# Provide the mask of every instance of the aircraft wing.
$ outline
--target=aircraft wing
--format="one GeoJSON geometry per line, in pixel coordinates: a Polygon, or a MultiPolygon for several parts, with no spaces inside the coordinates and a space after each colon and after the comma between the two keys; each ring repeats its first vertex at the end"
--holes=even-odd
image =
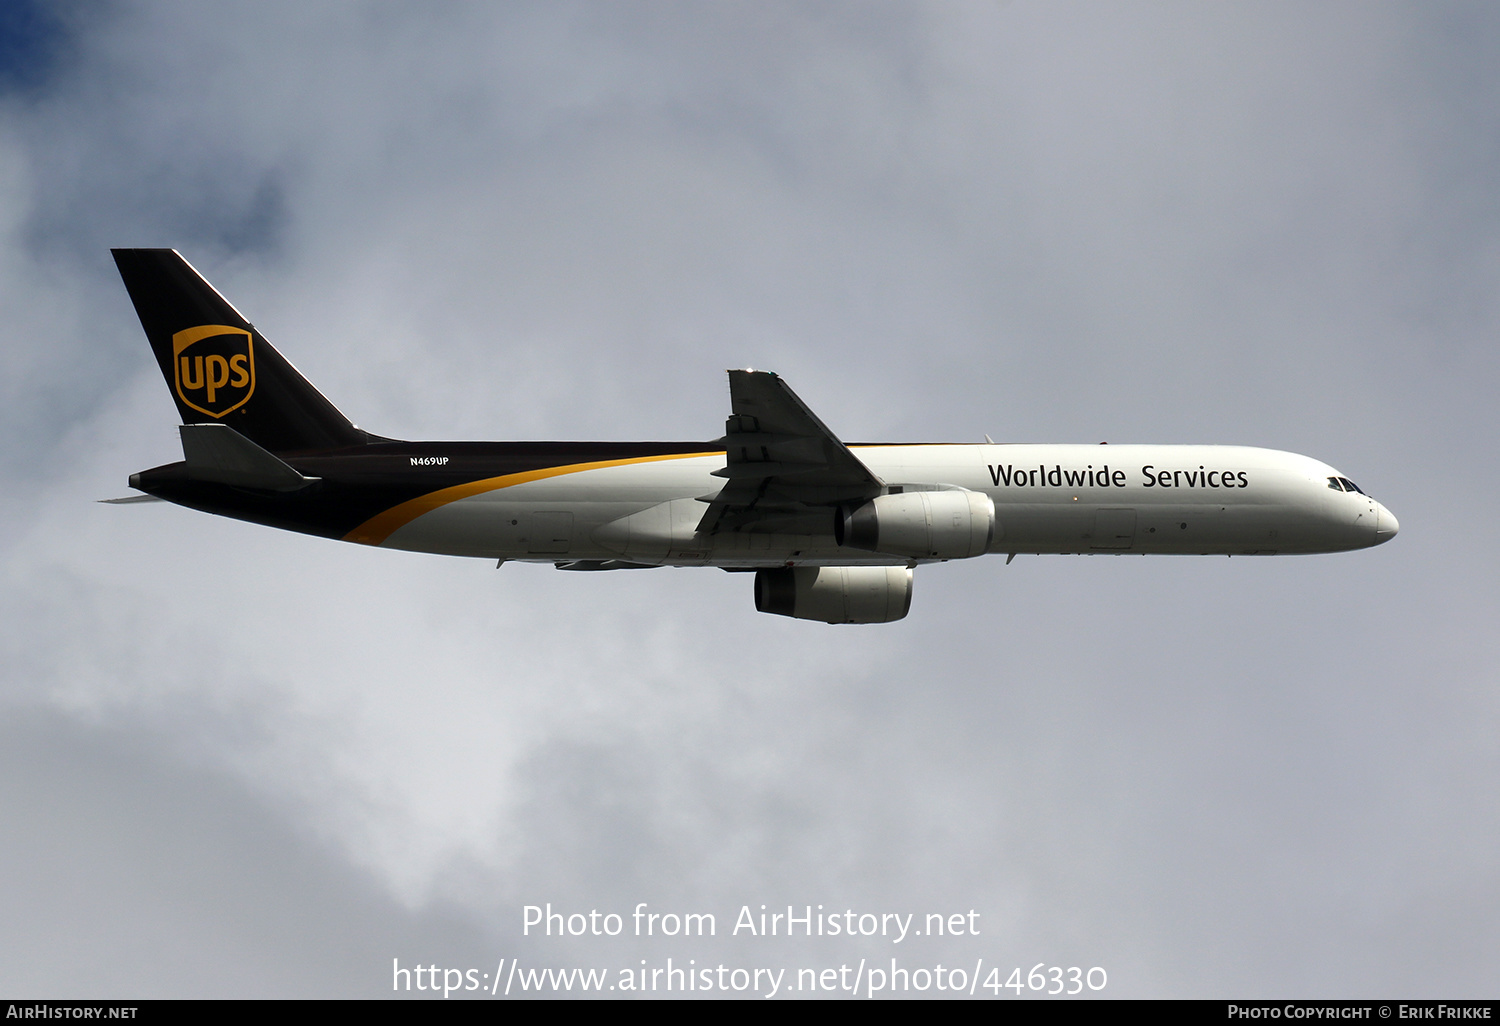
{"type": "Polygon", "coordinates": [[[696,529],[701,533],[732,531],[814,533],[828,529],[830,506],[864,501],[881,493],[884,483],[859,460],[775,373],[749,370],[729,370],[732,413],[725,423],[726,467],[713,473],[727,482],[716,495],[700,497],[710,505],[696,529]]]}

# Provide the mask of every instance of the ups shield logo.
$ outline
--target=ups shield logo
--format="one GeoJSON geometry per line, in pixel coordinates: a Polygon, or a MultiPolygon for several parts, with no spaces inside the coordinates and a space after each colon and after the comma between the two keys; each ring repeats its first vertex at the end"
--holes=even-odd
{"type": "Polygon", "coordinates": [[[182,402],[193,409],[217,419],[243,406],[252,395],[255,385],[254,355],[250,331],[223,325],[203,325],[175,333],[172,337],[175,389],[182,402]]]}

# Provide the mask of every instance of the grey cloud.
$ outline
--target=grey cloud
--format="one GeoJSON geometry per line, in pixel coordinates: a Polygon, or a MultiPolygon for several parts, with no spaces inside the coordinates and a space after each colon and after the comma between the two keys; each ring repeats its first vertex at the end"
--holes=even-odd
{"type": "Polygon", "coordinates": [[[455,963],[482,948],[482,933],[453,912],[407,910],[369,879],[204,760],[178,760],[164,754],[151,724],[137,721],[90,727],[56,714],[9,716],[0,753],[7,829],[1,853],[9,922],[3,947],[9,985],[38,997],[279,997],[371,994],[384,990],[393,957],[455,963]]]}

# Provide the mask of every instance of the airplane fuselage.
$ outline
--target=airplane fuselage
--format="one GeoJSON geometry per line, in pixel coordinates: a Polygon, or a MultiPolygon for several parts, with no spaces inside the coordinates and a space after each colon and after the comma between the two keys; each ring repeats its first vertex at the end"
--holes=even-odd
{"type": "MultiPolygon", "coordinates": [[[[566,443],[396,442],[371,444],[354,451],[283,457],[290,466],[318,483],[296,492],[264,494],[191,478],[181,462],[141,473],[132,483],[152,494],[193,508],[321,536],[397,549],[462,556],[553,563],[598,560],[681,566],[887,565],[936,561],[852,550],[836,541],[832,509],[822,530],[813,522],[804,533],[743,532],[703,535],[695,532],[704,503],[723,483],[711,473],[724,467],[724,450],[709,443],[566,443]]],[[[1171,445],[932,444],[853,445],[849,448],[895,492],[951,487],[987,494],[995,506],[995,525],[984,551],[992,553],[1277,554],[1330,552],[1370,547],[1395,534],[1396,520],[1376,500],[1329,484],[1342,478],[1331,466],[1298,454],[1248,447],[1171,445]]]]}

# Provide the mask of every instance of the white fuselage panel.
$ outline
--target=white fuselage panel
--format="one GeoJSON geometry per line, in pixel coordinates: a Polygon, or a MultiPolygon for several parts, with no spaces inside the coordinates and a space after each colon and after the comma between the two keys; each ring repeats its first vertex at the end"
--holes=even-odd
{"type": "MultiPolygon", "coordinates": [[[[1309,457],[1271,450],[1229,446],[942,444],[850,448],[889,487],[955,486],[987,494],[994,504],[997,523],[989,551],[1005,553],[1270,554],[1341,551],[1375,545],[1382,506],[1365,495],[1329,487],[1338,471],[1309,457]]],[[[722,488],[722,453],[581,470],[495,488],[438,506],[394,530],[384,543],[388,547],[478,557],[543,561],[616,559],[666,565],[774,566],[791,564],[881,565],[909,560],[840,547],[833,536],[835,511],[829,507],[826,530],[800,535],[724,531],[713,535],[694,534],[709,499],[722,488]]]]}

